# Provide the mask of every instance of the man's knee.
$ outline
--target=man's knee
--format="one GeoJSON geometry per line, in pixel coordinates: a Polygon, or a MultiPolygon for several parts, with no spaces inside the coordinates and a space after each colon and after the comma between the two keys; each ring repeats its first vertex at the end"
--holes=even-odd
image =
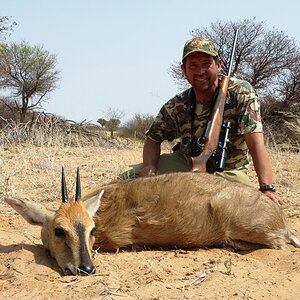
{"type": "Polygon", "coordinates": [[[188,166],[186,158],[178,151],[175,152],[162,154],[159,159],[158,163],[157,168],[160,174],[178,172],[187,172],[190,170],[188,166]]]}
{"type": "Polygon", "coordinates": [[[216,172],[215,174],[216,176],[220,176],[226,179],[231,181],[243,183],[243,184],[251,186],[253,185],[245,171],[245,170],[228,170],[221,172],[216,172]]]}
{"type": "Polygon", "coordinates": [[[139,176],[139,173],[143,166],[143,164],[142,163],[138,164],[130,165],[127,169],[123,170],[121,174],[120,174],[117,176],[121,179],[131,179],[135,178],[139,176]]]}

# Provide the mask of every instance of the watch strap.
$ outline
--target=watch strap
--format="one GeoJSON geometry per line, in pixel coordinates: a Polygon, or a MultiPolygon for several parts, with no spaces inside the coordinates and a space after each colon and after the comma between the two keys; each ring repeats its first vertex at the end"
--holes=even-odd
{"type": "Polygon", "coordinates": [[[260,186],[259,190],[262,192],[267,191],[271,191],[275,192],[276,191],[275,186],[274,184],[270,184],[268,185],[264,185],[260,186]]]}

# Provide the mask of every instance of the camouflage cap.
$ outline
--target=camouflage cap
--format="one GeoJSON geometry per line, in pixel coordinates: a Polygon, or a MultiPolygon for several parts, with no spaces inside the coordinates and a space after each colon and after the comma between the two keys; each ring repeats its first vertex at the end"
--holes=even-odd
{"type": "Polygon", "coordinates": [[[183,54],[182,61],[190,54],[196,52],[200,52],[208,54],[214,57],[218,57],[218,51],[213,41],[206,37],[196,37],[186,42],[186,43],[183,50],[183,54]]]}

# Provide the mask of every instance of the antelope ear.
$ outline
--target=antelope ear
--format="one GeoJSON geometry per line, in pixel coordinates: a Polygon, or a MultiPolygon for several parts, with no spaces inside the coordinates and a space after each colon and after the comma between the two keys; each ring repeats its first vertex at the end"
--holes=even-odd
{"type": "Polygon", "coordinates": [[[14,198],[4,198],[5,202],[7,203],[16,211],[29,223],[33,225],[38,225],[42,226],[47,224],[54,216],[55,212],[54,210],[47,209],[44,205],[33,202],[18,199],[14,198]]]}
{"type": "Polygon", "coordinates": [[[99,208],[101,203],[101,199],[103,195],[104,191],[103,189],[99,194],[100,195],[93,196],[95,197],[90,198],[83,202],[87,210],[90,217],[93,218],[99,208]]]}

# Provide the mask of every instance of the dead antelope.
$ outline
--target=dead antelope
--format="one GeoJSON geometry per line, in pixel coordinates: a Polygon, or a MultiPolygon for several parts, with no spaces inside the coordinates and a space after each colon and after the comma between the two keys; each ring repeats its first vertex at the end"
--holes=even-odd
{"type": "Polygon", "coordinates": [[[167,247],[204,247],[222,244],[227,244],[241,250],[256,249],[260,247],[267,247],[275,249],[287,249],[287,243],[291,243],[296,247],[300,247],[300,242],[288,229],[282,210],[267,197],[255,189],[238,183],[234,183],[213,175],[201,173],[175,173],[124,181],[120,181],[103,186],[80,201],[80,189],[79,174],[77,174],[77,184],[75,201],[68,201],[64,177],[62,173],[62,194],[63,202],[56,212],[48,209],[42,205],[17,199],[8,198],[4,199],[10,205],[30,223],[42,226],[42,242],[56,260],[61,269],[67,274],[92,274],[96,271],[91,261],[91,253],[93,248],[98,248],[102,251],[108,251],[129,246],[137,247],[147,245],[167,247]]]}

